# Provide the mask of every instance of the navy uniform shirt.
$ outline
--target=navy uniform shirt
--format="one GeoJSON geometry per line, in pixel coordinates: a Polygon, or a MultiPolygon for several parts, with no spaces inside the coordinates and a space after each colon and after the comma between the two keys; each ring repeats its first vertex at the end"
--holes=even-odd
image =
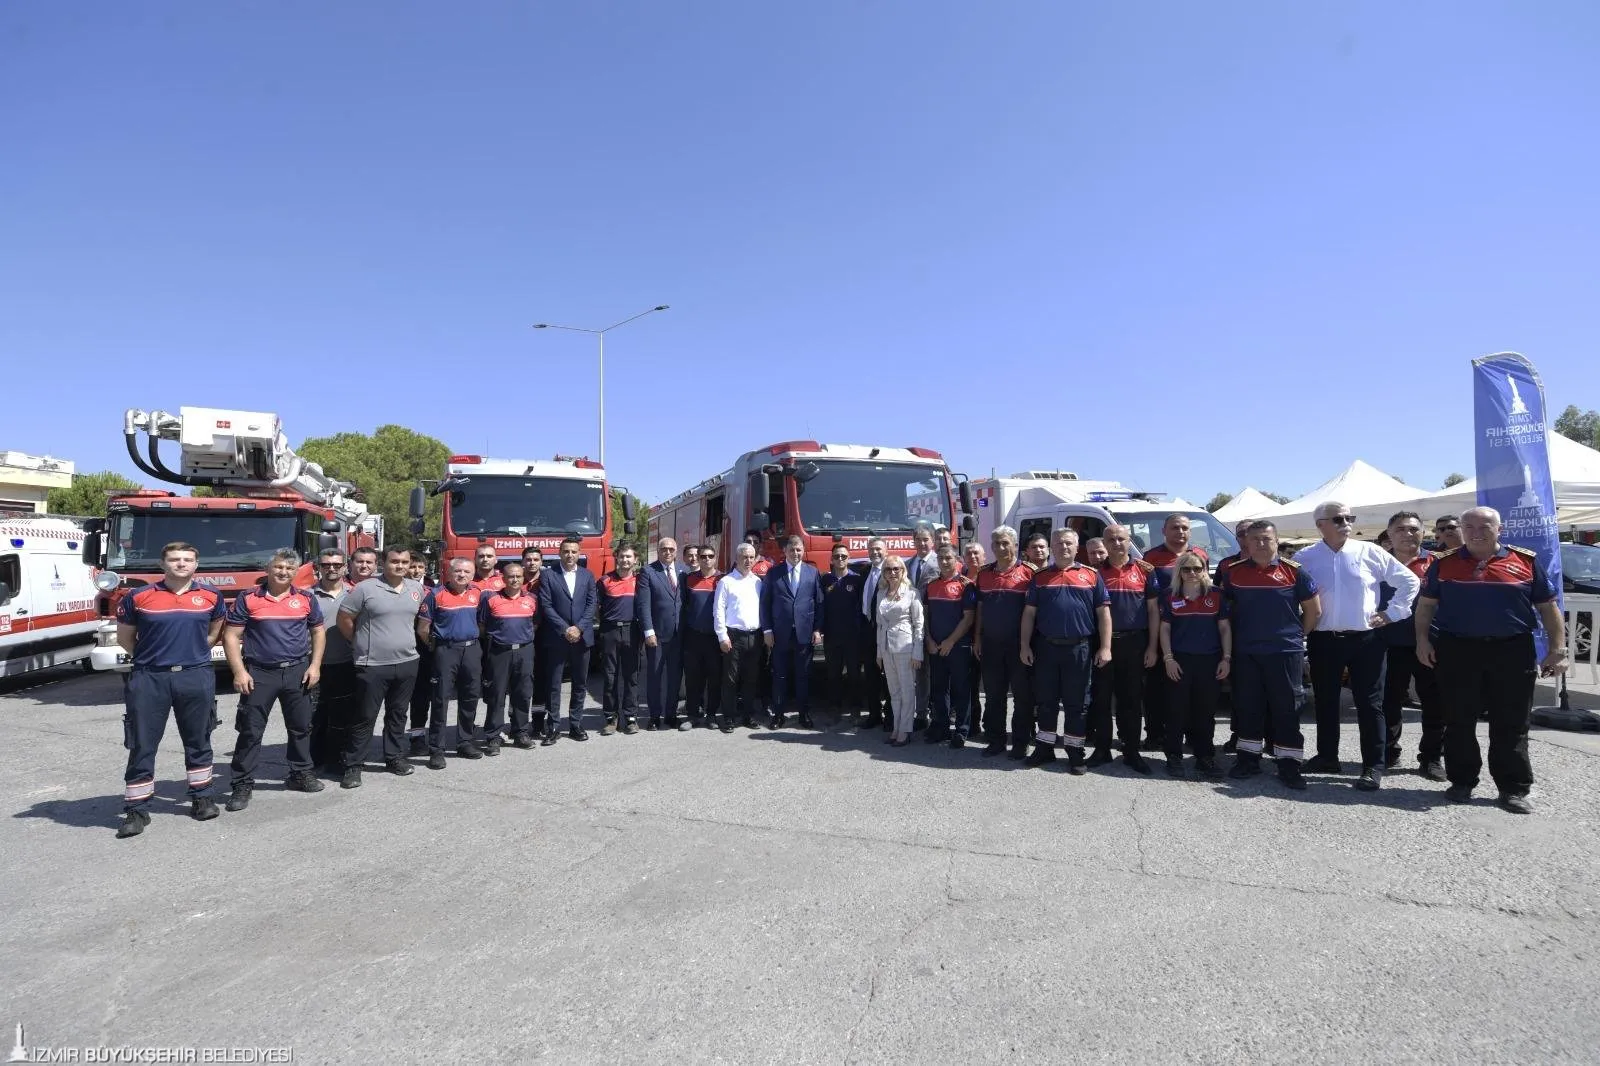
{"type": "Polygon", "coordinates": [[[704,634],[714,634],[713,612],[716,587],[722,576],[719,572],[706,577],[698,571],[692,571],[685,577],[683,585],[684,599],[682,624],[688,629],[704,634]]]}
{"type": "Polygon", "coordinates": [[[1439,601],[1434,623],[1440,633],[1469,638],[1502,638],[1530,634],[1539,627],[1536,605],[1553,601],[1555,594],[1544,567],[1533,551],[1517,546],[1501,545],[1494,555],[1480,562],[1464,547],[1437,557],[1427,570],[1420,596],[1439,601]]]}
{"type": "Polygon", "coordinates": [[[1037,637],[1060,639],[1084,638],[1096,636],[1098,632],[1096,613],[1099,606],[1109,606],[1109,595],[1097,569],[1074,562],[1065,569],[1053,564],[1034,574],[1025,602],[1036,609],[1033,634],[1037,637]]]}
{"type": "Polygon", "coordinates": [[[974,581],[981,614],[981,635],[986,642],[1009,643],[1019,640],[1021,618],[1035,571],[1019,560],[1008,570],[1001,571],[995,562],[982,567],[974,581]]]}
{"type": "Polygon", "coordinates": [[[1156,585],[1155,566],[1143,559],[1131,559],[1119,569],[1106,562],[1098,568],[1110,596],[1113,633],[1138,631],[1148,633],[1149,621],[1147,601],[1156,585]]]}
{"type": "MultiPolygon", "coordinates": [[[[925,635],[936,644],[944,642],[955,632],[966,612],[975,612],[977,604],[977,587],[964,576],[958,574],[948,579],[936,577],[923,589],[925,635]]],[[[971,626],[957,643],[957,647],[970,647],[972,642],[971,626]]]]}
{"type": "Polygon", "coordinates": [[[445,584],[429,590],[420,616],[430,621],[435,640],[450,643],[461,643],[477,639],[479,635],[479,611],[482,600],[488,594],[470,585],[460,593],[452,592],[445,584]]]}
{"type": "Polygon", "coordinates": [[[1265,567],[1245,558],[1230,567],[1224,577],[1223,591],[1227,599],[1235,654],[1270,654],[1304,652],[1304,641],[1300,604],[1317,594],[1317,585],[1303,568],[1289,560],[1276,558],[1265,567]]]}
{"type": "Polygon", "coordinates": [[[826,638],[847,639],[859,635],[864,620],[862,611],[865,577],[849,569],[841,578],[830,571],[820,574],[824,603],[822,630],[826,638]]]}
{"type": "Polygon", "coordinates": [[[598,582],[598,620],[604,628],[633,624],[637,618],[637,588],[638,578],[635,573],[623,578],[614,571],[600,578],[598,582]]]}
{"type": "Polygon", "coordinates": [[[325,620],[317,599],[309,590],[291,587],[280,597],[271,597],[264,584],[237,594],[227,614],[227,626],[243,630],[242,656],[247,662],[264,663],[292,662],[307,658],[311,655],[311,628],[323,628],[325,620]]]}
{"type": "Polygon", "coordinates": [[[481,593],[478,616],[479,622],[490,640],[499,645],[527,645],[534,641],[538,601],[523,589],[514,598],[503,589],[486,595],[481,593]]]}
{"type": "Polygon", "coordinates": [[[137,634],[133,655],[133,666],[137,669],[167,669],[173,667],[197,667],[211,663],[209,632],[211,623],[224,617],[224,603],[219,593],[208,587],[195,584],[182,593],[173,593],[161,582],[146,585],[126,595],[119,601],[116,617],[118,624],[136,626],[137,634]]]}
{"type": "Polygon", "coordinates": [[[1228,616],[1228,605],[1220,589],[1213,587],[1202,596],[1190,598],[1174,596],[1163,599],[1161,607],[1162,620],[1170,625],[1169,643],[1172,654],[1218,655],[1222,650],[1219,621],[1228,616]]]}
{"type": "MultiPolygon", "coordinates": [[[[1379,630],[1381,639],[1389,646],[1402,647],[1414,647],[1416,643],[1414,618],[1409,616],[1398,621],[1387,624],[1379,630]]],[[[1407,566],[1419,578],[1419,582],[1424,581],[1435,556],[1423,549],[1407,566]]],[[[1381,583],[1378,610],[1384,611],[1396,592],[1388,583],[1381,583]]],[[[1415,614],[1415,602],[1410,607],[1415,614]]],[[[1437,626],[1432,631],[1437,633],[1437,626]]]]}

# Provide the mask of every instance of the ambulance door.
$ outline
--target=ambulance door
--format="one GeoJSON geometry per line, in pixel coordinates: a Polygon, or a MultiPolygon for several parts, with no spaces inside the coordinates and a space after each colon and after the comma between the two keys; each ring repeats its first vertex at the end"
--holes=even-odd
{"type": "Polygon", "coordinates": [[[21,556],[16,553],[0,554],[0,637],[9,637],[28,632],[31,627],[31,604],[28,590],[24,586],[23,566],[21,556]]]}

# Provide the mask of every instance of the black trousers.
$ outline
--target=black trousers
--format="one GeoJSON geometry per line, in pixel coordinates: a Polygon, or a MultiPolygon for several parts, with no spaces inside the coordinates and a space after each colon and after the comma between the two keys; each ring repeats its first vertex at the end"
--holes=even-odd
{"type": "Polygon", "coordinates": [[[551,655],[548,641],[537,639],[534,646],[534,678],[533,703],[535,707],[548,707],[549,680],[551,667],[551,655]]]}
{"type": "Polygon", "coordinates": [[[548,714],[547,729],[553,732],[559,723],[561,715],[561,689],[564,671],[571,683],[568,707],[572,727],[581,727],[586,698],[591,647],[580,640],[574,643],[567,642],[564,637],[557,636],[546,644],[550,667],[546,702],[548,714]]]}
{"type": "Polygon", "coordinates": [[[982,689],[982,680],[975,655],[969,662],[969,675],[968,679],[969,699],[968,732],[969,737],[977,737],[983,732],[982,702],[980,696],[982,689]]]}
{"type": "Polygon", "coordinates": [[[602,709],[605,720],[612,723],[635,719],[637,715],[637,691],[640,672],[640,637],[632,623],[598,630],[597,640],[602,660],[602,709]]]}
{"type": "Polygon", "coordinates": [[[1035,731],[1031,669],[1023,664],[1020,658],[1020,642],[1016,639],[1004,640],[985,637],[982,644],[981,674],[985,695],[984,731],[987,742],[997,743],[1006,741],[1006,710],[1008,689],[1013,703],[1011,722],[1011,744],[1018,749],[1025,748],[1035,731]]]}
{"type": "Polygon", "coordinates": [[[945,657],[926,651],[927,666],[929,673],[929,708],[930,730],[936,733],[949,729],[964,735],[968,730],[972,687],[971,669],[972,658],[970,645],[957,645],[945,657]]]}
{"type": "Polygon", "coordinates": [[[1528,750],[1528,730],[1537,675],[1536,651],[1531,634],[1495,640],[1474,640],[1441,633],[1436,641],[1436,674],[1445,712],[1444,755],[1447,775],[1452,785],[1474,787],[1479,781],[1483,763],[1476,729],[1480,711],[1487,710],[1489,735],[1488,768],[1492,779],[1501,793],[1526,795],[1534,781],[1528,750]]]}
{"type": "Polygon", "coordinates": [[[887,712],[889,707],[889,692],[886,676],[877,662],[876,629],[875,624],[868,624],[862,629],[860,651],[863,674],[862,703],[865,710],[869,715],[879,715],[887,712]]]}
{"type": "Polygon", "coordinates": [[[418,669],[410,700],[409,727],[414,731],[423,729],[429,725],[433,701],[435,667],[433,651],[419,640],[418,645],[418,669]]]}
{"type": "Polygon", "coordinates": [[[532,644],[509,645],[491,641],[488,651],[488,672],[485,686],[485,709],[484,736],[487,740],[497,736],[507,729],[506,702],[510,703],[510,734],[514,737],[530,735],[534,661],[532,644]]]}
{"type": "Polygon", "coordinates": [[[1146,670],[1142,700],[1146,734],[1146,739],[1152,744],[1161,744],[1164,738],[1170,683],[1164,671],[1164,663],[1158,661],[1156,665],[1146,670]]]}
{"type": "Polygon", "coordinates": [[[836,710],[842,711],[851,706],[860,706],[863,686],[861,644],[859,631],[838,635],[824,635],[824,666],[829,701],[836,710]]]}
{"type": "Polygon", "coordinates": [[[723,655],[723,664],[721,710],[724,715],[745,720],[753,719],[760,706],[759,686],[764,649],[762,635],[756,631],[728,630],[730,650],[723,655]]]}
{"type": "Polygon", "coordinates": [[[1384,766],[1387,740],[1382,698],[1387,647],[1376,630],[1339,632],[1314,631],[1306,636],[1316,719],[1317,755],[1337,761],[1339,752],[1341,684],[1345,669],[1349,670],[1350,686],[1358,716],[1361,764],[1365,767],[1384,766]]]}
{"type": "Polygon", "coordinates": [[[311,759],[316,767],[342,766],[344,752],[348,744],[349,733],[359,715],[355,667],[353,662],[326,663],[322,665],[319,683],[314,692],[315,703],[309,741],[311,759]]]}
{"type": "Polygon", "coordinates": [[[799,713],[810,715],[810,676],[815,647],[811,640],[789,636],[777,641],[772,649],[763,648],[771,684],[771,710],[781,715],[791,695],[799,713]]]}
{"type": "Polygon", "coordinates": [[[1059,719],[1065,719],[1059,739],[1062,746],[1082,748],[1085,738],[1086,710],[1092,667],[1092,653],[1089,638],[1059,642],[1036,636],[1033,642],[1036,736],[1040,743],[1054,745],[1057,741],[1056,726],[1059,719]]]}
{"type": "Polygon", "coordinates": [[[658,643],[655,647],[644,646],[646,702],[652,719],[676,718],[683,665],[683,642],[686,630],[681,629],[669,640],[663,640],[659,632],[655,635],[658,643]]]}
{"type": "Polygon", "coordinates": [[[722,655],[714,633],[685,629],[680,633],[683,643],[684,673],[686,680],[685,715],[691,718],[716,715],[721,704],[722,684],[722,655]]]}
{"type": "Polygon", "coordinates": [[[410,697],[415,684],[417,661],[413,659],[395,664],[356,667],[358,692],[359,720],[349,736],[344,755],[345,769],[358,769],[362,767],[371,739],[373,729],[381,712],[383,716],[382,749],[385,762],[404,758],[410,750],[406,736],[410,697]]]}
{"type": "Polygon", "coordinates": [[[1444,752],[1445,717],[1435,670],[1422,664],[1417,660],[1414,646],[1394,646],[1387,649],[1383,709],[1387,736],[1386,760],[1391,764],[1398,763],[1401,753],[1400,743],[1402,734],[1404,705],[1414,679],[1421,708],[1421,732],[1418,748],[1419,764],[1441,759],[1444,752]]]}
{"type": "Polygon", "coordinates": [[[448,703],[453,699],[456,704],[457,730],[456,745],[469,741],[477,744],[484,739],[476,725],[476,712],[482,686],[482,650],[478,640],[462,643],[438,643],[435,649],[433,699],[428,738],[430,752],[443,752],[448,703]]]}
{"type": "Polygon", "coordinates": [[[1169,759],[1181,759],[1185,737],[1196,758],[1211,759],[1215,754],[1215,714],[1220,687],[1215,675],[1222,656],[1218,654],[1173,653],[1182,675],[1176,682],[1170,680],[1164,749],[1169,759]]]}
{"type": "Polygon", "coordinates": [[[1111,661],[1103,667],[1095,667],[1087,732],[1095,738],[1097,746],[1110,749],[1112,740],[1113,702],[1115,706],[1116,735],[1123,742],[1125,751],[1137,752],[1141,738],[1140,730],[1143,714],[1143,692],[1147,670],[1144,664],[1144,655],[1148,647],[1148,633],[1141,630],[1113,634],[1111,661]]]}
{"type": "Polygon", "coordinates": [[[261,741],[274,703],[280,705],[287,735],[286,756],[290,773],[309,772],[313,767],[310,751],[312,703],[309,691],[304,684],[304,676],[310,662],[308,658],[284,667],[245,663],[253,684],[252,692],[240,696],[236,714],[237,737],[231,765],[233,788],[253,785],[261,741]]]}
{"type": "Polygon", "coordinates": [[[1304,761],[1304,741],[1300,726],[1300,710],[1304,656],[1302,652],[1281,652],[1252,654],[1235,652],[1233,661],[1232,688],[1238,724],[1238,751],[1243,754],[1261,754],[1270,737],[1271,752],[1280,760],[1304,761]]]}

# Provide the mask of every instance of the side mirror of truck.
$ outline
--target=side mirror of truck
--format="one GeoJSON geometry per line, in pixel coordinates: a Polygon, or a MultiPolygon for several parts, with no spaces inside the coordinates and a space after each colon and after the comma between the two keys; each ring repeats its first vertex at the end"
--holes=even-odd
{"type": "Polygon", "coordinates": [[[792,468],[794,477],[798,483],[804,484],[815,478],[820,472],[820,467],[814,462],[806,461],[792,468]]]}
{"type": "Polygon", "coordinates": [[[636,523],[630,519],[625,519],[623,526],[623,531],[625,535],[630,536],[634,535],[636,530],[636,523]]]}
{"type": "MultiPolygon", "coordinates": [[[[624,519],[631,524],[636,515],[634,499],[625,489],[621,491],[621,508],[624,519]]],[[[629,532],[633,532],[630,528],[629,532]]]]}
{"type": "Polygon", "coordinates": [[[409,514],[414,519],[421,519],[425,516],[426,493],[423,487],[419,485],[412,489],[409,496],[409,514]]]}
{"type": "Polygon", "coordinates": [[[751,489],[753,497],[751,501],[753,508],[764,510],[771,495],[771,475],[764,469],[753,477],[751,483],[751,489]]]}
{"type": "Polygon", "coordinates": [[[101,547],[104,533],[96,531],[85,533],[81,549],[81,557],[84,564],[93,567],[99,566],[101,557],[101,547]]]}
{"type": "Polygon", "coordinates": [[[977,524],[974,516],[969,513],[962,516],[961,527],[964,532],[970,534],[975,532],[977,524]]]}
{"type": "Polygon", "coordinates": [[[764,512],[756,512],[751,517],[747,525],[748,530],[758,532],[764,532],[771,526],[771,518],[764,512]]]}
{"type": "Polygon", "coordinates": [[[425,526],[425,522],[423,518],[419,517],[415,517],[408,523],[408,528],[411,533],[419,536],[424,532],[425,526]]]}
{"type": "Polygon", "coordinates": [[[340,546],[340,539],[337,533],[325,531],[318,533],[317,540],[317,546],[319,553],[323,551],[339,550],[340,546]]]}
{"type": "MultiPolygon", "coordinates": [[[[971,486],[969,482],[964,481],[958,484],[958,495],[961,508],[964,513],[970,516],[975,510],[971,486]]],[[[963,528],[972,529],[968,526],[963,528]]]]}

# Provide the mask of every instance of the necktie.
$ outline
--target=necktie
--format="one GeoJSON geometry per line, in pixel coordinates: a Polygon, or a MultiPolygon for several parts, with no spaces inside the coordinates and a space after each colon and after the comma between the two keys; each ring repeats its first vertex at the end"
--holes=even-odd
{"type": "Polygon", "coordinates": [[[870,569],[866,580],[862,613],[870,619],[875,619],[875,593],[878,576],[878,569],[870,569]]]}
{"type": "Polygon", "coordinates": [[[791,567],[789,573],[789,582],[792,595],[797,593],[798,579],[799,573],[797,568],[791,567]]]}

